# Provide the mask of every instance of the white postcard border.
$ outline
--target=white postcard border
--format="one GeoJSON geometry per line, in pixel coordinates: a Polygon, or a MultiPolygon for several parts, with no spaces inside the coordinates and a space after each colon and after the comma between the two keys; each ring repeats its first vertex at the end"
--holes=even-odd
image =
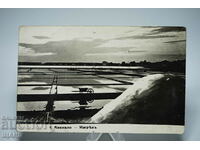
{"type": "Polygon", "coordinates": [[[20,132],[56,132],[75,133],[89,133],[93,132],[98,133],[136,133],[155,134],[183,134],[184,132],[184,126],[180,125],[154,125],[134,124],[17,124],[17,130],[20,132]]]}

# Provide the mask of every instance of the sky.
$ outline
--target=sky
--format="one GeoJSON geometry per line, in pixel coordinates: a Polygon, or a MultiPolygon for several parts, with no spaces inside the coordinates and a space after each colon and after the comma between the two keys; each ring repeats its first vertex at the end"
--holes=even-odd
{"type": "Polygon", "coordinates": [[[19,61],[22,62],[100,62],[104,61],[121,63],[122,61],[129,62],[134,61],[138,62],[144,60],[153,62],[166,60],[171,61],[185,59],[186,39],[186,32],[184,27],[151,27],[117,26],[21,26],[19,33],[19,61]]]}

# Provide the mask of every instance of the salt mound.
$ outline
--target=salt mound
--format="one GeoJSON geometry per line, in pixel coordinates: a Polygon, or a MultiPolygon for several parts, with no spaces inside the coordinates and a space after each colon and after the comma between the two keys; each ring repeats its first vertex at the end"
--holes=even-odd
{"type": "Polygon", "coordinates": [[[139,123],[146,124],[144,123],[153,124],[184,124],[184,89],[185,91],[184,83],[184,79],[170,75],[158,74],[153,75],[149,75],[138,80],[134,85],[130,87],[126,90],[118,97],[114,100],[107,104],[97,113],[89,119],[89,123],[139,123]]]}

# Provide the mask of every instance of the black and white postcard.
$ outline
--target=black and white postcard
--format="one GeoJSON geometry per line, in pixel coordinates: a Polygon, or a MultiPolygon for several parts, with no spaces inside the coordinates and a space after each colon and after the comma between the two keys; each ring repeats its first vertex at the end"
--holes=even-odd
{"type": "Polygon", "coordinates": [[[185,27],[163,26],[60,26],[21,26],[19,29],[19,42],[17,108],[17,127],[19,131],[52,132],[80,132],[129,133],[158,133],[181,134],[184,130],[185,100],[185,73],[186,51],[186,31],[185,27]]]}

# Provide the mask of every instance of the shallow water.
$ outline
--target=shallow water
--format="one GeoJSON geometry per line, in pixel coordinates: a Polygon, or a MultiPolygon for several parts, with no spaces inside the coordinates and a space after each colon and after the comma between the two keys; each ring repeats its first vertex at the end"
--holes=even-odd
{"type": "MultiPolygon", "coordinates": [[[[79,88],[92,88],[94,91],[94,93],[111,93],[122,92],[126,90],[130,85],[125,85],[123,81],[127,81],[133,83],[140,78],[119,73],[118,71],[106,69],[105,71],[96,69],[97,70],[89,69],[74,70],[66,69],[43,69],[37,68],[35,69],[27,70],[23,69],[19,69],[18,82],[21,86],[18,86],[18,94],[49,94],[50,92],[51,86],[47,86],[44,84],[52,84],[54,76],[55,74],[58,78],[57,83],[60,84],[73,84],[73,86],[67,86],[57,85],[57,94],[75,94],[79,93],[79,88]],[[23,85],[27,85],[29,84],[37,84],[34,86],[22,86],[23,85]],[[86,85],[88,84],[96,84],[94,85],[86,85]],[[75,85],[77,84],[84,84],[82,85],[75,85]],[[114,73],[112,74],[106,74],[108,73],[114,73]],[[101,73],[101,75],[98,74],[101,73]]],[[[44,110],[47,103],[47,100],[42,102],[18,102],[17,106],[17,110],[20,111],[44,110]]],[[[69,100],[67,101],[54,101],[55,110],[79,109],[78,101],[73,102],[69,100]]],[[[92,103],[88,103],[88,109],[98,108],[102,108],[105,104],[112,100],[107,98],[106,100],[96,100],[92,103]]],[[[123,70],[123,73],[134,73],[136,72],[123,70]]],[[[54,85],[51,92],[55,93],[56,86],[54,85]]]]}

